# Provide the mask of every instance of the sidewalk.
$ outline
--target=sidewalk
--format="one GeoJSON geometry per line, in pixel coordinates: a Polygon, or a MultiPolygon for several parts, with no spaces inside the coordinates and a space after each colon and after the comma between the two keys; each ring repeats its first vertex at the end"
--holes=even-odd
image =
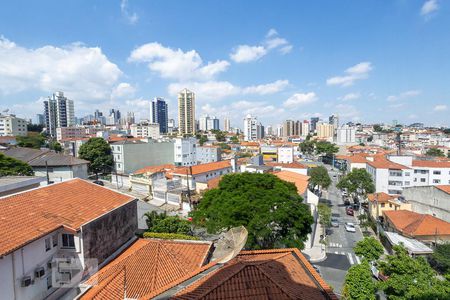
{"type": "MultiPolygon", "coordinates": [[[[323,233],[322,226],[318,223],[316,223],[316,227],[314,231],[313,230],[314,235],[313,240],[312,247],[308,247],[301,251],[308,256],[311,263],[315,263],[323,261],[327,258],[326,253],[326,247],[324,244],[320,243],[320,236],[322,231],[323,233]]],[[[309,239],[306,243],[307,246],[309,246],[310,242],[309,239]]]]}

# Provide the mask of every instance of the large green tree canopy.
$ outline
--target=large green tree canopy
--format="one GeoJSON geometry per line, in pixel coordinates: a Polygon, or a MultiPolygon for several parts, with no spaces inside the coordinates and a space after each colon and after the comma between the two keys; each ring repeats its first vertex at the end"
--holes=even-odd
{"type": "Polygon", "coordinates": [[[373,237],[365,237],[364,239],[359,241],[354,248],[354,250],[355,254],[364,258],[370,261],[378,260],[381,255],[383,254],[384,250],[384,249],[381,243],[373,237]]]}
{"type": "Polygon", "coordinates": [[[341,189],[346,188],[349,193],[355,195],[365,195],[368,193],[372,193],[375,191],[375,187],[373,183],[371,175],[364,169],[354,169],[340,180],[336,187],[341,189]]]}
{"type": "Polygon", "coordinates": [[[80,147],[79,152],[79,157],[86,160],[90,161],[89,167],[90,171],[95,173],[99,173],[105,170],[110,170],[113,164],[113,158],[111,152],[111,148],[107,142],[102,138],[91,138],[84,144],[80,147]]]}
{"type": "Polygon", "coordinates": [[[191,214],[194,223],[201,226],[205,226],[210,233],[216,233],[235,227],[243,225],[248,230],[247,249],[265,249],[289,247],[303,248],[307,236],[311,231],[311,226],[313,219],[307,205],[302,203],[303,199],[298,194],[295,185],[282,180],[271,174],[242,173],[225,175],[220,182],[218,188],[207,191],[197,207],[191,214]]]}
{"type": "Polygon", "coordinates": [[[34,173],[32,167],[26,163],[11,157],[7,156],[2,153],[0,153],[0,176],[12,176],[16,175],[25,176],[29,176],[34,175],[34,173]]]}
{"type": "Polygon", "coordinates": [[[343,290],[343,299],[352,300],[375,300],[376,284],[372,279],[372,275],[370,269],[369,263],[364,259],[361,264],[354,265],[349,269],[347,274],[345,278],[345,282],[343,290]]]}
{"type": "Polygon", "coordinates": [[[320,189],[327,188],[330,186],[331,182],[328,172],[326,168],[322,166],[317,166],[319,167],[315,167],[308,170],[308,174],[310,177],[309,184],[311,189],[316,189],[317,186],[320,189]]]}

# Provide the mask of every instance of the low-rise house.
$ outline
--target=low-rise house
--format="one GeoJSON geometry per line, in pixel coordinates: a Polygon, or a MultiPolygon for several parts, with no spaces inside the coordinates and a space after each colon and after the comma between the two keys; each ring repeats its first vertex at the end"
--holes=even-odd
{"type": "Polygon", "coordinates": [[[418,213],[425,214],[429,214],[443,220],[450,220],[450,185],[438,185],[434,186],[421,186],[405,188],[403,191],[403,195],[406,200],[411,204],[411,210],[418,213]]]}
{"type": "Polygon", "coordinates": [[[221,161],[221,154],[222,152],[220,147],[216,146],[210,146],[202,145],[204,146],[199,146],[196,148],[196,152],[197,162],[200,164],[221,161]]]}
{"type": "Polygon", "coordinates": [[[413,179],[413,170],[407,166],[394,162],[383,157],[378,157],[372,161],[368,161],[367,164],[366,169],[369,174],[371,174],[375,187],[375,192],[383,192],[389,194],[401,194],[403,187],[411,186],[413,179]]]}
{"type": "Polygon", "coordinates": [[[281,146],[283,147],[278,147],[277,152],[277,162],[280,163],[287,163],[285,164],[293,163],[294,161],[294,147],[281,146]]]}
{"type": "Polygon", "coordinates": [[[93,268],[106,262],[122,247],[134,240],[137,227],[137,208],[136,199],[89,182],[79,179],[74,179],[0,198],[0,210],[2,214],[0,221],[0,283],[1,299],[43,299],[47,297],[57,299],[70,290],[62,287],[67,287],[88,274],[93,268]]]}
{"type": "Polygon", "coordinates": [[[298,162],[286,163],[273,162],[269,162],[265,164],[273,167],[275,171],[287,171],[297,173],[303,175],[307,175],[308,169],[308,167],[298,162]]]}
{"type": "Polygon", "coordinates": [[[77,127],[73,126],[71,127],[60,127],[56,128],[56,138],[58,142],[69,139],[79,139],[83,138],[87,136],[86,132],[86,128],[82,127],[77,127]]]}
{"type": "Polygon", "coordinates": [[[446,185],[450,184],[450,161],[441,161],[419,160],[412,160],[412,167],[414,170],[414,186],[442,185],[446,185]]]}
{"type": "Polygon", "coordinates": [[[427,214],[421,214],[406,210],[399,210],[395,211],[383,211],[384,221],[384,229],[388,231],[396,232],[404,236],[416,239],[424,243],[433,245],[438,244],[445,243],[450,241],[450,223],[441,219],[432,216],[427,214]]]}
{"type": "Polygon", "coordinates": [[[174,170],[173,175],[173,180],[179,179],[183,187],[189,187],[190,190],[196,190],[196,181],[205,182],[213,178],[221,176],[226,174],[233,173],[236,167],[233,168],[233,164],[236,164],[236,160],[234,159],[210,163],[197,165],[189,167],[179,167],[174,170]]]}
{"type": "Polygon", "coordinates": [[[102,269],[79,288],[85,292],[78,299],[101,299],[120,300],[126,293],[127,298],[152,299],[233,299],[237,300],[258,299],[282,299],[337,300],[337,297],[298,249],[285,249],[242,251],[235,257],[223,264],[218,260],[211,261],[211,244],[207,242],[192,241],[146,240],[137,241],[120,256],[102,269]]]}
{"type": "Polygon", "coordinates": [[[73,156],[54,152],[54,151],[26,148],[15,147],[4,151],[5,155],[12,157],[27,163],[32,167],[36,176],[46,177],[48,173],[49,181],[58,182],[69,179],[76,178],[86,179],[88,176],[88,167],[89,161],[73,157],[73,156]]]}
{"type": "Polygon", "coordinates": [[[0,197],[2,197],[16,193],[32,189],[40,186],[43,181],[45,181],[45,177],[31,176],[6,176],[4,177],[0,177],[0,197]]]}
{"type": "Polygon", "coordinates": [[[398,195],[390,195],[382,192],[378,193],[368,194],[367,196],[369,204],[368,209],[369,207],[369,214],[373,220],[378,220],[382,216],[384,211],[395,210],[411,210],[411,204],[405,201],[404,198],[398,195]]]}

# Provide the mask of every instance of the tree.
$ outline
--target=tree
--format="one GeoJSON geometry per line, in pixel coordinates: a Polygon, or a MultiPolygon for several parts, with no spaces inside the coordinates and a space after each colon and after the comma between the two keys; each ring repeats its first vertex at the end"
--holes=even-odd
{"type": "Polygon", "coordinates": [[[35,132],[29,132],[27,136],[16,136],[17,144],[20,147],[33,148],[38,149],[44,146],[46,141],[46,138],[41,134],[39,134],[35,132]]]}
{"type": "Polygon", "coordinates": [[[384,253],[384,248],[380,242],[373,237],[365,237],[364,239],[359,241],[354,248],[354,250],[355,254],[368,260],[369,261],[373,261],[378,260],[380,256],[384,253]]]}
{"type": "Polygon", "coordinates": [[[56,152],[60,152],[62,151],[62,147],[60,143],[56,141],[54,141],[49,143],[49,149],[54,150],[56,152]]]}
{"type": "Polygon", "coordinates": [[[360,264],[353,265],[348,271],[346,275],[343,290],[343,299],[350,300],[375,300],[376,298],[375,293],[377,289],[374,280],[373,282],[370,266],[367,260],[363,260],[360,264]]]}
{"type": "Polygon", "coordinates": [[[405,248],[401,246],[393,246],[394,254],[387,256],[386,261],[379,261],[380,270],[389,277],[385,282],[381,283],[381,287],[389,300],[412,299],[447,299],[450,292],[450,281],[446,280],[440,280],[435,272],[423,257],[414,258],[409,256],[405,248]]]}
{"type": "Polygon", "coordinates": [[[307,205],[302,203],[303,199],[298,193],[294,184],[284,181],[272,174],[237,173],[225,175],[220,182],[218,188],[207,191],[197,207],[191,213],[194,223],[205,227],[211,233],[222,232],[234,227],[243,225],[248,230],[247,249],[266,249],[292,247],[303,248],[308,235],[311,231],[313,220],[307,205]]]}
{"type": "Polygon", "coordinates": [[[336,145],[326,141],[319,141],[315,143],[316,151],[317,154],[324,154],[328,156],[330,156],[338,152],[339,150],[339,149],[336,145]]]}
{"type": "Polygon", "coordinates": [[[373,126],[373,130],[376,132],[382,132],[383,130],[383,129],[380,125],[376,124],[374,125],[373,126]]]}
{"type": "Polygon", "coordinates": [[[80,158],[90,161],[89,167],[90,171],[96,174],[102,172],[106,169],[111,169],[113,165],[113,158],[111,152],[111,148],[107,142],[102,138],[96,138],[98,137],[89,139],[85,144],[83,144],[80,148],[78,153],[80,158]]]}
{"type": "Polygon", "coordinates": [[[330,226],[331,224],[331,209],[328,205],[323,203],[319,203],[318,206],[318,212],[320,221],[319,221],[321,225],[325,228],[330,226]]]}
{"type": "Polygon", "coordinates": [[[208,141],[208,139],[206,135],[198,135],[197,138],[199,141],[200,146],[203,146],[204,143],[208,141]]]}
{"type": "Polygon", "coordinates": [[[239,142],[239,138],[236,136],[231,136],[230,141],[235,144],[238,144],[239,142]]]}
{"type": "Polygon", "coordinates": [[[331,184],[331,180],[329,176],[326,168],[322,166],[317,166],[319,167],[312,168],[308,170],[308,174],[310,177],[309,183],[311,190],[315,190],[317,186],[319,190],[328,188],[331,184]]]}
{"type": "Polygon", "coordinates": [[[231,150],[231,146],[225,143],[219,143],[218,146],[223,150],[231,150]]]}
{"type": "Polygon", "coordinates": [[[364,169],[354,169],[340,180],[337,186],[340,190],[346,188],[348,193],[353,195],[354,197],[359,196],[365,196],[369,193],[373,193],[375,191],[375,187],[373,183],[371,175],[364,169]]]}
{"type": "Polygon", "coordinates": [[[431,262],[434,267],[439,271],[443,273],[450,273],[450,243],[445,243],[447,244],[440,244],[436,246],[433,253],[431,257],[431,262]]]}
{"type": "Polygon", "coordinates": [[[38,132],[38,133],[42,132],[42,131],[44,127],[44,125],[34,124],[27,124],[27,131],[30,132],[38,132]]]}
{"type": "Polygon", "coordinates": [[[314,141],[306,140],[305,141],[299,144],[300,149],[303,154],[310,154],[310,155],[314,153],[315,146],[315,142],[314,141]]]}
{"type": "Polygon", "coordinates": [[[445,155],[443,151],[437,148],[430,148],[430,150],[429,148],[425,154],[428,156],[440,157],[444,157],[445,155]]]}
{"type": "Polygon", "coordinates": [[[0,177],[5,176],[30,176],[34,175],[34,173],[32,167],[26,163],[11,157],[7,156],[2,153],[0,153],[0,177]]]}
{"type": "Polygon", "coordinates": [[[226,141],[226,132],[225,132],[218,130],[212,130],[212,131],[215,135],[215,137],[218,142],[222,142],[226,141]]]}
{"type": "Polygon", "coordinates": [[[367,229],[371,223],[370,222],[370,218],[369,220],[368,214],[363,213],[358,216],[358,220],[360,221],[360,225],[364,227],[365,231],[366,233],[367,231],[367,229]]]}
{"type": "Polygon", "coordinates": [[[164,213],[160,214],[154,211],[145,213],[146,221],[148,228],[148,232],[165,233],[172,233],[188,235],[192,235],[191,227],[190,222],[181,218],[177,216],[168,216],[164,213]]]}

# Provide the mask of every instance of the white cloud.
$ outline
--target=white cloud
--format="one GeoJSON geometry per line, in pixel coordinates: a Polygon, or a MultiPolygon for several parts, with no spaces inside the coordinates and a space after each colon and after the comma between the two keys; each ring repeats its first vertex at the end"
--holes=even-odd
{"type": "Polygon", "coordinates": [[[134,95],[136,91],[136,88],[130,84],[125,82],[120,82],[113,90],[111,96],[111,98],[120,98],[129,97],[134,95]]]}
{"type": "Polygon", "coordinates": [[[339,98],[340,99],[343,101],[349,101],[353,100],[358,99],[361,97],[360,93],[349,93],[345,95],[344,96],[339,98]]]}
{"type": "Polygon", "coordinates": [[[278,80],[276,81],[271,83],[258,85],[254,86],[250,86],[243,89],[243,93],[246,94],[255,94],[264,95],[276,93],[283,90],[289,85],[289,81],[287,80],[278,80]]]}
{"type": "Polygon", "coordinates": [[[438,1],[436,0],[426,0],[421,8],[421,12],[419,13],[423,16],[427,16],[432,13],[438,10],[439,8],[438,1]]]}
{"type": "Polygon", "coordinates": [[[242,95],[265,95],[277,93],[285,89],[289,84],[288,80],[278,80],[271,83],[245,87],[236,86],[227,81],[217,81],[195,82],[181,82],[168,84],[168,93],[171,95],[175,95],[184,88],[188,88],[196,93],[198,99],[209,100],[219,100],[229,96],[242,95]]]}
{"type": "Polygon", "coordinates": [[[442,105],[436,105],[433,110],[436,111],[440,111],[438,112],[442,111],[446,111],[448,109],[447,105],[440,104],[442,105]]]}
{"type": "Polygon", "coordinates": [[[419,90],[410,90],[401,93],[397,95],[391,95],[387,97],[387,101],[389,101],[391,102],[405,99],[415,97],[421,94],[421,91],[419,90]]]}
{"type": "Polygon", "coordinates": [[[137,23],[139,19],[139,18],[136,12],[134,12],[130,13],[128,6],[128,0],[121,0],[120,7],[122,15],[129,23],[133,25],[137,23]]]}
{"type": "Polygon", "coordinates": [[[280,37],[278,33],[275,29],[270,29],[266,35],[266,37],[262,44],[253,46],[249,45],[240,45],[235,48],[230,55],[230,57],[234,62],[239,63],[244,63],[258,60],[273,50],[278,50],[278,52],[284,55],[292,51],[293,47],[286,39],[280,37]]]}
{"type": "Polygon", "coordinates": [[[4,94],[10,94],[33,89],[37,89],[49,94],[54,91],[59,90],[66,92],[68,96],[75,100],[82,99],[102,99],[109,98],[113,89],[122,73],[118,66],[110,61],[98,47],[87,47],[79,43],[72,44],[64,47],[57,47],[49,45],[34,49],[30,49],[19,46],[3,37],[0,37],[0,92],[4,94]]]}
{"type": "Polygon", "coordinates": [[[314,92],[310,92],[308,93],[297,93],[293,95],[285,101],[283,102],[283,106],[287,108],[291,108],[292,109],[297,107],[300,106],[314,102],[317,100],[317,96],[314,92]]]}
{"type": "Polygon", "coordinates": [[[262,46],[239,45],[234,51],[234,52],[230,54],[230,58],[234,61],[238,63],[241,63],[255,61],[267,54],[267,50],[262,46]]]}
{"type": "Polygon", "coordinates": [[[354,121],[358,121],[360,120],[360,116],[361,114],[355,106],[347,104],[342,104],[342,103],[335,106],[336,112],[338,115],[342,120],[344,119],[354,121]]]}
{"type": "Polygon", "coordinates": [[[342,76],[337,76],[329,78],[326,80],[327,85],[336,85],[340,86],[345,87],[353,85],[356,81],[368,78],[370,72],[373,68],[371,62],[361,62],[345,70],[346,75],[342,76]]]}
{"type": "Polygon", "coordinates": [[[145,44],[132,51],[128,60],[132,62],[147,62],[150,70],[156,72],[163,78],[181,80],[189,80],[193,79],[200,80],[207,80],[211,79],[216,75],[227,70],[230,62],[219,60],[215,62],[209,62],[205,65],[200,56],[195,50],[184,52],[180,49],[175,50],[171,48],[162,46],[161,44],[155,42],[145,44]]]}

